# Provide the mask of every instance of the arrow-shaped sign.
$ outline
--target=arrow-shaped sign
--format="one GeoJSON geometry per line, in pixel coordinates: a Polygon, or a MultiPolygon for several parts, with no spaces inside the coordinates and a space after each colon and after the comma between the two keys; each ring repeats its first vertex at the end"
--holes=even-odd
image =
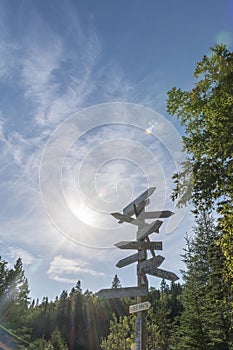
{"type": "Polygon", "coordinates": [[[123,241],[116,243],[115,246],[121,249],[136,249],[140,250],[144,249],[157,250],[162,250],[162,242],[146,242],[128,241],[123,241]]]}
{"type": "Polygon", "coordinates": [[[143,227],[138,229],[137,233],[137,237],[138,241],[139,239],[141,240],[143,239],[153,232],[155,232],[159,233],[159,229],[163,222],[159,220],[157,220],[149,224],[145,224],[147,225],[143,227]]]}
{"type": "Polygon", "coordinates": [[[146,212],[142,212],[140,215],[140,219],[146,219],[163,218],[167,218],[173,215],[174,215],[174,213],[168,210],[163,210],[165,211],[160,211],[146,212]]]}
{"type": "Polygon", "coordinates": [[[140,203],[144,201],[149,197],[151,196],[155,189],[155,187],[151,187],[144,192],[138,197],[123,209],[123,214],[129,216],[135,214],[135,206],[139,205],[140,203]]]}
{"type": "Polygon", "coordinates": [[[133,206],[134,208],[134,213],[137,219],[138,216],[139,218],[139,216],[144,210],[147,205],[149,205],[150,201],[151,200],[147,199],[143,201],[137,205],[134,204],[133,206]]]}
{"type": "Polygon", "coordinates": [[[145,251],[141,251],[137,253],[127,257],[120,260],[119,261],[116,265],[118,268],[121,268],[133,263],[139,261],[139,259],[145,259],[146,257],[145,251]]]}
{"type": "Polygon", "coordinates": [[[148,310],[150,308],[151,304],[149,301],[145,301],[145,302],[133,305],[130,305],[129,307],[129,311],[130,315],[131,313],[140,312],[146,310],[148,310]]]}
{"type": "Polygon", "coordinates": [[[141,220],[132,218],[132,217],[125,215],[124,215],[120,213],[111,213],[111,215],[117,219],[118,221],[119,219],[119,223],[121,223],[125,222],[130,223],[139,227],[141,227],[145,226],[145,222],[141,220]]]}
{"type": "Polygon", "coordinates": [[[158,267],[162,264],[165,259],[165,258],[159,255],[156,256],[152,258],[142,262],[139,264],[138,265],[138,272],[141,273],[147,273],[148,270],[153,269],[158,267]]]}
{"type": "Polygon", "coordinates": [[[107,299],[122,298],[131,297],[146,296],[148,292],[146,285],[141,287],[135,287],[119,288],[103,289],[97,292],[96,295],[101,299],[107,299]]]}
{"type": "MultiPolygon", "coordinates": [[[[157,268],[152,265],[144,268],[143,271],[144,273],[148,274],[168,280],[173,281],[175,281],[179,279],[179,278],[175,273],[165,270],[159,269],[157,268]]],[[[139,268],[140,270],[140,265],[139,268]]]]}

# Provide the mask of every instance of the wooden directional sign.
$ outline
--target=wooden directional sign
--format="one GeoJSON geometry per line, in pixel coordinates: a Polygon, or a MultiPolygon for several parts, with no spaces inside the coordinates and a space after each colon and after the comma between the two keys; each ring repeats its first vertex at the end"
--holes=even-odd
{"type": "Polygon", "coordinates": [[[121,268],[138,261],[140,259],[145,259],[146,257],[145,252],[143,251],[141,251],[137,253],[127,257],[120,260],[119,261],[116,265],[118,268],[121,268]]]}
{"type": "Polygon", "coordinates": [[[120,298],[133,297],[146,296],[148,292],[146,285],[141,287],[135,287],[119,288],[103,289],[97,292],[96,295],[101,299],[111,299],[120,298]]]}
{"type": "Polygon", "coordinates": [[[130,315],[132,313],[144,311],[149,309],[151,305],[149,301],[145,301],[145,302],[133,305],[130,305],[129,307],[129,311],[130,315]]]}
{"type": "Polygon", "coordinates": [[[136,249],[140,250],[144,249],[157,250],[162,250],[162,242],[147,242],[129,241],[123,241],[116,243],[115,246],[121,249],[136,249]]]}
{"type": "Polygon", "coordinates": [[[111,213],[111,215],[117,219],[119,223],[123,223],[124,222],[130,223],[139,227],[141,227],[145,226],[145,225],[144,221],[137,219],[135,219],[129,216],[121,214],[122,213],[111,213]]]}
{"type": "Polygon", "coordinates": [[[137,232],[137,237],[138,241],[140,238],[141,240],[147,237],[147,236],[153,232],[159,232],[159,229],[163,222],[159,220],[157,220],[149,224],[145,224],[147,225],[142,228],[139,228],[137,232]]]}
{"type": "Polygon", "coordinates": [[[151,269],[157,268],[158,267],[162,264],[165,259],[165,258],[159,255],[156,256],[152,258],[142,262],[139,264],[138,265],[138,273],[144,273],[151,269]]]}
{"type": "Polygon", "coordinates": [[[163,218],[167,218],[173,215],[174,215],[174,213],[168,210],[163,210],[165,211],[160,211],[146,212],[142,212],[140,215],[140,219],[146,219],[163,218]]]}
{"type": "MultiPolygon", "coordinates": [[[[143,270],[145,273],[158,277],[162,278],[167,280],[174,281],[178,280],[179,278],[175,273],[168,271],[160,269],[152,265],[150,266],[146,266],[143,270]]],[[[139,268],[140,270],[140,265],[139,268]]]]}
{"type": "Polygon", "coordinates": [[[134,204],[133,206],[134,208],[134,213],[137,218],[144,209],[148,204],[149,206],[150,201],[151,200],[147,199],[143,201],[137,205],[134,204]]]}
{"type": "Polygon", "coordinates": [[[149,197],[151,196],[155,189],[155,187],[151,187],[144,192],[138,197],[123,209],[123,214],[129,216],[135,214],[135,205],[136,207],[141,204],[140,203],[144,201],[149,197]]]}

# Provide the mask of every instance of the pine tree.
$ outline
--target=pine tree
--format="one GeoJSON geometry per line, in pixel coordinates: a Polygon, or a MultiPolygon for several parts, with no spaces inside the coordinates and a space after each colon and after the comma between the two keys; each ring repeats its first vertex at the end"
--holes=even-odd
{"type": "Polygon", "coordinates": [[[112,282],[112,287],[110,288],[121,288],[121,284],[120,280],[117,275],[116,273],[112,282]]]}
{"type": "Polygon", "coordinates": [[[28,282],[23,269],[23,265],[21,259],[19,258],[12,269],[7,269],[5,262],[2,266],[4,271],[4,264],[5,266],[4,288],[2,297],[3,305],[2,320],[3,324],[13,332],[18,339],[22,339],[23,344],[29,340],[30,334],[30,330],[28,313],[29,299],[29,293],[28,282]]]}
{"type": "Polygon", "coordinates": [[[0,257],[0,301],[2,301],[2,297],[3,299],[8,285],[8,270],[7,265],[8,263],[0,257]]]}
{"type": "Polygon", "coordinates": [[[55,350],[68,350],[68,347],[65,342],[61,334],[58,329],[54,329],[56,330],[52,332],[51,338],[51,342],[55,350]]]}
{"type": "Polygon", "coordinates": [[[164,350],[170,349],[170,347],[173,342],[173,338],[172,336],[175,325],[175,321],[177,317],[181,315],[182,309],[181,303],[178,299],[181,294],[182,290],[181,284],[172,283],[170,287],[163,279],[159,290],[157,291],[152,288],[149,293],[148,298],[153,306],[151,308],[148,312],[147,320],[148,340],[148,350],[153,348],[157,349],[164,350]]]}
{"type": "Polygon", "coordinates": [[[223,265],[224,257],[217,243],[219,238],[212,219],[204,212],[197,218],[197,225],[195,229],[195,235],[193,239],[187,239],[187,247],[183,256],[187,269],[183,274],[185,282],[182,298],[184,309],[180,319],[180,326],[178,330],[179,337],[176,349],[201,350],[230,349],[230,321],[226,313],[227,308],[225,295],[229,293],[228,287],[224,284],[223,273],[223,265]]]}

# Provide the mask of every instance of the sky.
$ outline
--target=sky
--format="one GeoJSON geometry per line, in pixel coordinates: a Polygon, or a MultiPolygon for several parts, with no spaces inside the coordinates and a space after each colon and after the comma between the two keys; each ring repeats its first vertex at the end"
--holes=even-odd
{"type": "MultiPolygon", "coordinates": [[[[185,156],[182,150],[181,137],[184,132],[176,118],[168,115],[166,111],[166,92],[174,86],[190,90],[194,84],[193,71],[197,62],[217,43],[225,43],[231,51],[233,43],[233,0],[207,0],[203,1],[167,0],[146,1],[132,0],[125,1],[101,0],[60,1],[0,0],[0,7],[0,184],[1,188],[0,235],[1,257],[12,266],[18,257],[22,258],[25,273],[28,278],[31,298],[42,298],[47,295],[51,301],[64,290],[70,291],[79,279],[83,290],[96,291],[111,287],[113,276],[117,273],[123,287],[136,286],[136,264],[119,269],[115,266],[118,261],[135,252],[120,250],[113,245],[119,241],[136,239],[136,228],[129,224],[119,224],[109,213],[119,211],[149,187],[156,186],[147,210],[172,210],[175,214],[169,219],[164,219],[159,234],[151,234],[151,240],[162,240],[164,250],[159,253],[166,258],[161,267],[179,274],[183,266],[180,256],[185,246],[185,234],[192,234],[193,219],[189,208],[177,209],[170,197],[173,186],[171,177],[185,156]]],[[[161,279],[149,277],[149,287],[158,287],[161,279]]]]}

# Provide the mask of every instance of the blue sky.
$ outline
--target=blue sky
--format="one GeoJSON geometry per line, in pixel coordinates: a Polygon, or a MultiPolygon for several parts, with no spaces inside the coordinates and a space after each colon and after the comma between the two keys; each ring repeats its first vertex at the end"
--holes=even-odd
{"type": "MultiPolygon", "coordinates": [[[[184,246],[184,237],[187,232],[191,234],[192,219],[187,209],[177,210],[169,199],[172,186],[171,176],[184,156],[181,151],[180,136],[183,132],[175,118],[169,117],[166,112],[166,92],[175,85],[186,89],[191,88],[194,81],[192,73],[196,63],[217,42],[223,42],[232,50],[233,18],[233,1],[227,0],[186,1],[182,0],[148,1],[57,1],[1,0],[0,5],[0,96],[1,198],[2,204],[0,234],[1,256],[12,264],[20,256],[23,261],[32,296],[41,298],[46,295],[53,300],[63,289],[70,290],[77,280],[81,280],[83,289],[95,291],[109,287],[116,272],[124,286],[133,286],[136,282],[135,265],[119,270],[115,267],[116,262],[129,254],[112,247],[118,240],[135,240],[135,228],[127,224],[119,226],[109,214],[114,211],[120,210],[149,186],[157,186],[156,192],[151,198],[150,209],[172,209],[176,213],[169,222],[162,225],[159,239],[163,240],[165,261],[162,265],[178,274],[182,265],[180,255],[184,246]]],[[[151,277],[150,286],[157,286],[160,281],[151,277]]]]}

